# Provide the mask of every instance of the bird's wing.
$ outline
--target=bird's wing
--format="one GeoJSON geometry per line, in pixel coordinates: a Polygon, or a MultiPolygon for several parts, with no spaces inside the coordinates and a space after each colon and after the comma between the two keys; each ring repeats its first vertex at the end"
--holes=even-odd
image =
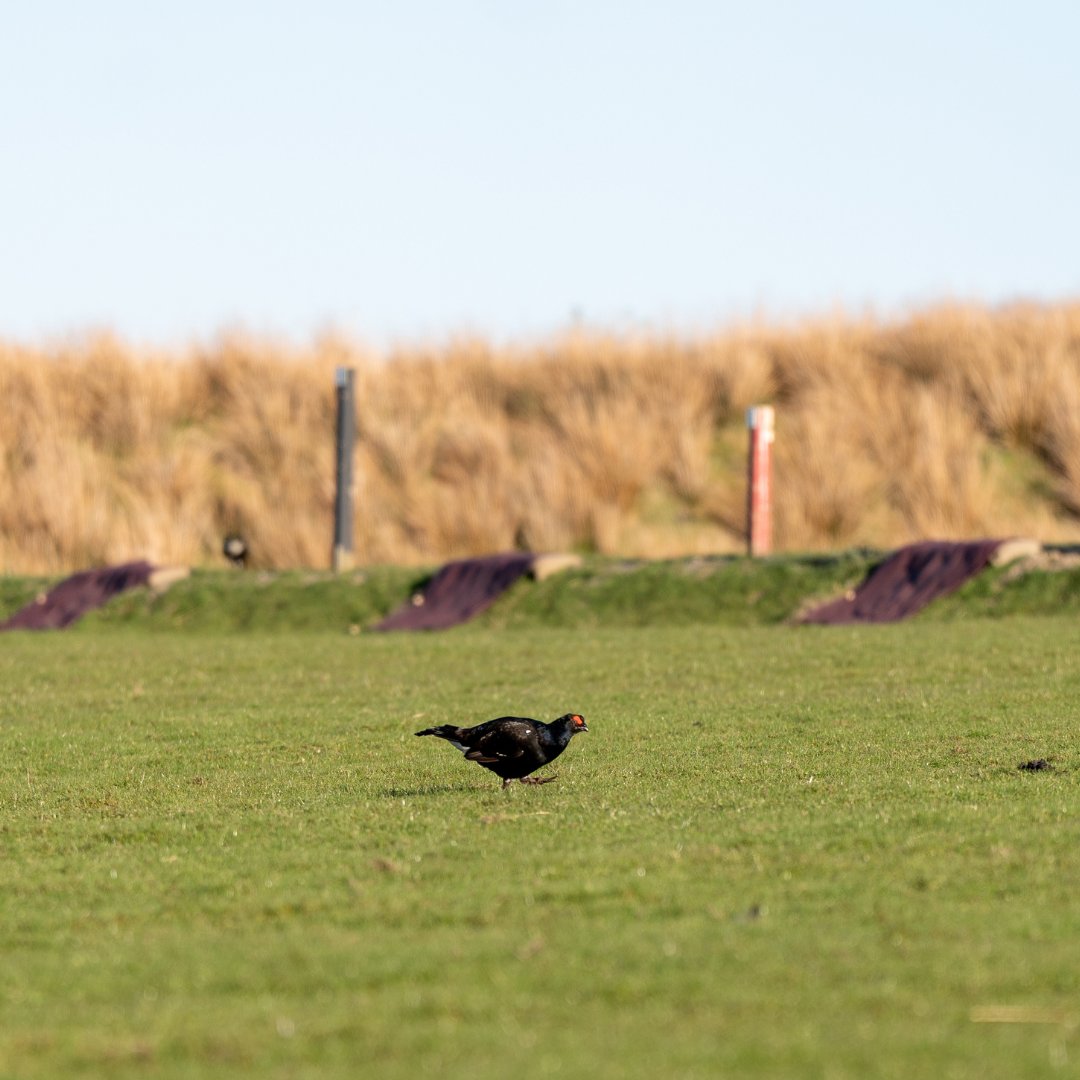
{"type": "Polygon", "coordinates": [[[519,757],[523,751],[519,750],[516,754],[510,753],[496,753],[488,752],[478,749],[473,749],[465,753],[465,759],[473,761],[482,764],[492,764],[509,760],[515,757],[519,757]]]}
{"type": "Polygon", "coordinates": [[[535,723],[522,719],[508,719],[494,724],[478,735],[465,757],[482,764],[517,759],[526,754],[536,754],[540,749],[535,723]]]}

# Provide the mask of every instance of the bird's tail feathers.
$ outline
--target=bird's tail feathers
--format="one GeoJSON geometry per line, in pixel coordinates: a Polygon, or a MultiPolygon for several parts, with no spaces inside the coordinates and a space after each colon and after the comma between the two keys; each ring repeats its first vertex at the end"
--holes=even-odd
{"type": "Polygon", "coordinates": [[[452,725],[442,725],[438,727],[434,727],[415,732],[415,735],[420,736],[432,735],[446,739],[455,739],[457,735],[458,729],[452,725]]]}

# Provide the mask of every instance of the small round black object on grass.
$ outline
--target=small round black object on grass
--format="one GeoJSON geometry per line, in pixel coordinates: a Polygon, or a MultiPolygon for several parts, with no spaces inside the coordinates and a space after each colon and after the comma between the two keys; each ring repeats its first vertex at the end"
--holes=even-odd
{"type": "Polygon", "coordinates": [[[1050,769],[1052,764],[1046,759],[1039,758],[1027,761],[1019,765],[1018,768],[1025,771],[1041,771],[1050,769]]]}

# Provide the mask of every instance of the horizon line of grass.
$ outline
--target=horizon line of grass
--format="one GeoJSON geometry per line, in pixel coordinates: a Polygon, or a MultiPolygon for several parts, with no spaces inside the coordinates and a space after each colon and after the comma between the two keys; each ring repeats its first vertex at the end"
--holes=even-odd
{"type": "MultiPolygon", "coordinates": [[[[724,556],[645,561],[591,557],[578,569],[565,571],[543,581],[521,580],[463,628],[522,629],[530,627],[671,626],[695,624],[746,626],[779,624],[858,585],[886,553],[867,549],[855,549],[828,555],[773,556],[764,559],[724,556]]],[[[364,631],[408,600],[429,576],[425,569],[384,566],[363,568],[339,575],[326,571],[196,571],[161,595],[139,588],[119,595],[75,624],[73,630],[90,633],[128,626],[154,631],[328,630],[356,634],[364,631]]],[[[1016,565],[987,569],[914,617],[932,620],[1001,617],[1013,614],[1049,615],[1080,611],[1080,568],[1070,565],[1049,569],[1016,565]]],[[[0,621],[54,585],[55,579],[28,577],[0,577],[0,621]]]]}

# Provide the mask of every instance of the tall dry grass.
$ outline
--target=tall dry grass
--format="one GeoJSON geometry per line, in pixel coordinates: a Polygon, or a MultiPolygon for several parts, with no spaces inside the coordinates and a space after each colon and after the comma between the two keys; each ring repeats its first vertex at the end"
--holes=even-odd
{"type": "Polygon", "coordinates": [[[344,364],[357,370],[356,545],[360,562],[422,563],[512,547],[585,550],[647,556],[742,550],[745,507],[745,408],[769,400],[777,405],[775,530],[780,549],[811,550],[858,544],[888,547],[917,538],[1029,534],[1048,540],[1080,539],[1080,304],[1007,308],[939,307],[898,322],[835,317],[791,327],[748,325],[699,336],[568,334],[534,345],[496,349],[481,339],[379,355],[329,336],[300,348],[236,336],[172,353],[138,350],[109,335],[39,347],[0,343],[0,572],[57,572],[135,557],[195,564],[219,563],[221,538],[236,529],[248,538],[256,566],[325,566],[329,562],[333,496],[333,369],[344,364]]]}

